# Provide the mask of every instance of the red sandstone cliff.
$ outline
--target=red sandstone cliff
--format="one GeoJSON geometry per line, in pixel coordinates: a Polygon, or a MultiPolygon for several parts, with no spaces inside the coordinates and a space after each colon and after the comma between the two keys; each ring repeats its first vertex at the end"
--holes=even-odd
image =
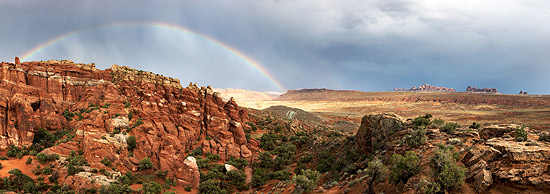
{"type": "MultiPolygon", "coordinates": [[[[248,115],[247,111],[241,108],[232,100],[225,102],[209,87],[199,87],[191,84],[185,89],[180,85],[179,80],[129,68],[113,65],[110,69],[102,70],[96,69],[94,64],[80,64],[69,61],[41,61],[43,62],[0,63],[0,148],[4,149],[11,145],[27,146],[32,144],[35,131],[39,128],[55,131],[65,129],[74,129],[76,133],[75,141],[60,144],[43,151],[67,156],[71,150],[83,150],[91,168],[107,168],[98,162],[103,158],[109,158],[121,172],[137,170],[137,161],[147,157],[151,158],[157,170],[167,171],[167,177],[172,177],[181,185],[198,186],[198,172],[190,161],[186,159],[187,152],[202,145],[203,151],[221,155],[222,160],[232,157],[250,159],[257,148],[258,142],[253,139],[247,141],[242,127],[247,127],[248,115]],[[126,148],[126,139],[130,134],[137,138],[137,146],[132,156],[126,148]],[[78,112],[81,110],[91,110],[81,114],[83,118],[65,119],[63,111],[78,112]],[[108,134],[114,131],[130,128],[137,125],[127,134],[122,133],[108,134]],[[97,109],[90,109],[91,105],[96,105],[97,109]],[[140,120],[144,123],[139,125],[140,120]]],[[[74,178],[66,180],[69,184],[81,184],[74,178]]]]}

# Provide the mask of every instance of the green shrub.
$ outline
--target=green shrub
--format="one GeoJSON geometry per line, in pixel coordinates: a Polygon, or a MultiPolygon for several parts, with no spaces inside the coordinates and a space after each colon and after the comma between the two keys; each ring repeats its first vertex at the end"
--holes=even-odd
{"type": "Polygon", "coordinates": [[[101,163],[108,167],[110,167],[112,165],[111,161],[110,161],[105,157],[99,162],[101,163]]]}
{"type": "Polygon", "coordinates": [[[73,175],[79,172],[85,171],[84,170],[84,169],[80,167],[76,167],[75,165],[69,164],[67,168],[67,171],[68,175],[73,175]]]}
{"type": "Polygon", "coordinates": [[[543,141],[550,142],[550,135],[548,133],[544,133],[540,135],[538,139],[539,141],[543,141]]]}
{"type": "Polygon", "coordinates": [[[425,143],[427,139],[425,129],[422,127],[417,128],[419,129],[413,130],[413,131],[411,135],[406,136],[405,141],[409,146],[416,148],[424,144],[426,144],[425,143]]]}
{"type": "Polygon", "coordinates": [[[473,121],[472,125],[469,126],[470,129],[477,129],[481,128],[481,124],[474,122],[473,121]]]}
{"type": "Polygon", "coordinates": [[[141,160],[139,164],[139,170],[144,170],[153,168],[153,164],[150,159],[151,158],[145,158],[141,160]]]}
{"type": "Polygon", "coordinates": [[[336,158],[330,152],[325,150],[325,151],[322,152],[317,156],[318,162],[316,167],[317,171],[321,172],[322,173],[333,171],[333,165],[335,164],[336,158]]]}
{"type": "Polygon", "coordinates": [[[265,150],[271,150],[275,149],[275,148],[277,144],[278,137],[277,136],[273,134],[265,133],[260,138],[260,148],[264,149],[265,150]]]}
{"type": "Polygon", "coordinates": [[[67,110],[66,109],[63,113],[63,114],[67,121],[72,121],[72,117],[74,117],[74,113],[67,110]]]}
{"type": "Polygon", "coordinates": [[[433,124],[435,124],[437,126],[443,125],[445,121],[443,119],[439,118],[435,119],[434,118],[433,124]]]}
{"type": "Polygon", "coordinates": [[[255,168],[253,174],[252,173],[251,185],[254,189],[255,188],[262,186],[266,183],[267,179],[266,174],[266,170],[263,168],[255,168]]]}
{"type": "Polygon", "coordinates": [[[320,173],[317,171],[313,171],[309,169],[301,171],[301,174],[297,175],[293,177],[293,182],[295,185],[295,192],[302,193],[306,192],[311,192],[316,185],[320,178],[320,173]]]}
{"type": "Polygon", "coordinates": [[[459,154],[455,150],[453,146],[439,145],[439,148],[435,150],[434,154],[431,160],[432,165],[434,169],[433,177],[435,182],[439,185],[441,192],[447,192],[452,190],[458,188],[463,181],[465,174],[466,169],[458,164],[459,154]]]}
{"type": "Polygon", "coordinates": [[[292,173],[286,170],[279,170],[281,171],[276,171],[267,173],[266,176],[269,179],[274,179],[283,181],[288,180],[289,180],[292,173]]]}
{"type": "Polygon", "coordinates": [[[229,161],[227,163],[239,169],[243,169],[244,167],[248,165],[249,162],[245,159],[240,158],[236,158],[230,157],[229,161]]]}
{"type": "Polygon", "coordinates": [[[397,154],[392,155],[391,159],[392,167],[390,172],[389,179],[395,183],[395,184],[399,184],[400,182],[407,183],[408,179],[418,173],[421,169],[421,161],[415,153],[411,151],[407,151],[404,156],[397,154]]]}
{"type": "Polygon", "coordinates": [[[311,155],[307,155],[300,157],[299,160],[300,163],[309,163],[313,158],[313,156],[311,155]]]}
{"type": "Polygon", "coordinates": [[[430,125],[432,123],[430,119],[433,116],[430,114],[425,114],[427,115],[416,117],[412,122],[412,124],[418,127],[423,126],[425,127],[430,125]]]}
{"type": "Polygon", "coordinates": [[[133,152],[133,151],[136,147],[136,138],[133,136],[129,136],[127,139],[128,150],[131,152],[133,152]]]}
{"type": "Polygon", "coordinates": [[[37,159],[39,163],[43,164],[50,161],[54,161],[60,158],[59,157],[57,154],[48,155],[43,153],[39,153],[36,155],[36,159],[37,159]]]}
{"type": "Polygon", "coordinates": [[[141,190],[142,193],[149,194],[160,194],[162,191],[162,187],[159,183],[153,181],[143,184],[143,186],[141,190]]]}
{"type": "Polygon", "coordinates": [[[523,125],[521,125],[517,127],[516,128],[515,133],[516,137],[516,141],[522,142],[520,141],[525,141],[527,140],[528,132],[525,130],[526,126],[522,124],[523,125]]]}
{"type": "Polygon", "coordinates": [[[374,160],[369,162],[366,169],[365,170],[367,175],[371,178],[368,184],[370,193],[375,193],[374,191],[374,187],[375,187],[377,183],[384,181],[387,177],[388,171],[387,167],[378,159],[374,159],[374,160]]]}
{"type": "Polygon", "coordinates": [[[184,189],[185,191],[190,192],[192,189],[192,187],[190,186],[185,186],[184,189]]]}
{"type": "Polygon", "coordinates": [[[222,186],[222,182],[219,180],[206,180],[208,181],[201,182],[199,185],[199,190],[201,194],[225,194],[226,192],[226,191],[222,186]]]}
{"type": "Polygon", "coordinates": [[[240,170],[231,170],[226,173],[226,179],[227,179],[229,184],[235,186],[240,190],[244,190],[240,188],[245,188],[246,184],[246,174],[240,170]]]}
{"type": "Polygon", "coordinates": [[[26,164],[31,164],[32,163],[32,159],[33,158],[29,157],[26,162],[26,164]]]}
{"type": "Polygon", "coordinates": [[[207,157],[209,160],[215,162],[220,160],[220,156],[216,154],[208,154],[207,157]]]}
{"type": "Polygon", "coordinates": [[[262,152],[259,154],[258,161],[256,164],[258,166],[264,168],[271,168],[273,164],[272,155],[270,153],[266,152],[262,152]]]}
{"type": "Polygon", "coordinates": [[[440,127],[440,131],[443,132],[448,133],[452,133],[458,128],[460,128],[460,125],[457,123],[448,123],[444,125],[445,126],[440,127]]]}

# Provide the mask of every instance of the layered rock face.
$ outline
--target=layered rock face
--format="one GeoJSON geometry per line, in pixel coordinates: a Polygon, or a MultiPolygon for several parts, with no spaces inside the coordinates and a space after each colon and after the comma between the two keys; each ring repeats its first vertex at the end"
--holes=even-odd
{"type": "Polygon", "coordinates": [[[403,88],[395,88],[394,91],[443,91],[452,92],[456,92],[456,90],[452,88],[441,87],[433,86],[426,84],[424,84],[418,87],[413,87],[409,89],[403,88]]]}
{"type": "Polygon", "coordinates": [[[483,88],[477,89],[479,88],[475,87],[468,86],[466,90],[466,92],[475,92],[492,93],[498,93],[498,90],[495,88],[483,88]]]}
{"type": "Polygon", "coordinates": [[[94,64],[80,64],[69,61],[42,61],[44,62],[0,63],[0,148],[6,148],[12,145],[27,146],[32,144],[35,132],[39,127],[53,132],[59,130],[74,130],[76,134],[76,142],[61,143],[42,152],[56,153],[62,156],[68,156],[71,150],[82,150],[91,168],[107,168],[98,161],[106,157],[122,172],[136,170],[140,160],[147,157],[153,162],[155,169],[164,171],[181,185],[197,186],[199,177],[191,158],[186,158],[187,152],[202,145],[203,151],[221,155],[222,160],[233,157],[250,159],[257,148],[258,142],[248,142],[245,137],[243,127],[247,127],[248,115],[247,111],[241,108],[232,100],[225,102],[209,87],[198,87],[191,83],[186,89],[180,85],[179,80],[129,68],[113,65],[110,69],[102,70],[96,69],[94,64]],[[131,156],[127,148],[128,144],[126,140],[130,135],[136,138],[136,147],[131,156]],[[81,113],[71,118],[69,113],[81,113]],[[128,135],[118,132],[128,130],[128,135]]]}
{"type": "MultiPolygon", "coordinates": [[[[550,148],[547,142],[540,141],[536,141],[536,135],[530,134],[527,141],[519,142],[514,139],[515,131],[519,126],[514,124],[500,124],[486,127],[480,131],[480,136],[486,140],[484,144],[477,144],[471,147],[462,160],[462,161],[468,168],[468,181],[472,183],[478,192],[482,193],[487,191],[493,184],[493,180],[520,188],[525,188],[534,187],[540,189],[550,189],[550,175],[549,171],[550,155],[550,148]]],[[[529,132],[534,132],[527,128],[525,129],[529,132]]]]}

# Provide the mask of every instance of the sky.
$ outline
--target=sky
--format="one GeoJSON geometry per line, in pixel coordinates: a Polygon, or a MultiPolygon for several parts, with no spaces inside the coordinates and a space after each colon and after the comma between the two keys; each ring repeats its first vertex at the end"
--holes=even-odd
{"type": "Polygon", "coordinates": [[[372,91],[389,91],[395,88],[408,88],[426,83],[431,85],[448,87],[463,91],[469,86],[496,88],[503,93],[517,93],[521,90],[534,94],[550,94],[550,0],[410,0],[270,0],[252,1],[248,0],[154,1],[128,0],[117,1],[31,0],[0,0],[0,60],[13,62],[15,56],[24,56],[34,49],[64,35],[70,35],[41,49],[23,60],[67,59],[84,63],[95,63],[98,68],[105,69],[114,64],[150,71],[179,79],[184,87],[189,82],[220,88],[240,88],[249,90],[283,92],[288,89],[321,88],[372,91]],[[187,31],[164,28],[152,24],[176,26],[187,31]]]}

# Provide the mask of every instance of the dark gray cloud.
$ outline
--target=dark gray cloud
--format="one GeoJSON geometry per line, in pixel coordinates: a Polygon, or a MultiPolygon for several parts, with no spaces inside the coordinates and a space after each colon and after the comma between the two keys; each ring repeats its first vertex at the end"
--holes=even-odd
{"type": "MultiPolygon", "coordinates": [[[[1,1],[0,7],[4,8],[0,15],[0,60],[12,61],[13,56],[20,55],[34,46],[67,32],[120,22],[161,22],[184,26],[233,46],[262,64],[288,89],[320,87],[371,91],[390,90],[395,87],[409,87],[426,83],[463,90],[469,85],[481,87],[495,87],[506,93],[515,93],[521,90],[537,93],[550,93],[550,54],[550,26],[546,25],[550,18],[550,2],[543,0],[492,0],[484,1],[418,0],[414,1],[354,0],[317,1],[311,0],[281,1],[208,0],[200,1],[89,1],[1,1]]],[[[231,54],[208,43],[184,34],[144,27],[124,27],[85,31],[38,53],[32,59],[66,58],[84,62],[94,62],[104,69],[114,63],[144,69],[179,78],[184,82],[196,81],[203,85],[211,84],[215,87],[243,88],[262,91],[277,90],[266,78],[231,54]]]]}

